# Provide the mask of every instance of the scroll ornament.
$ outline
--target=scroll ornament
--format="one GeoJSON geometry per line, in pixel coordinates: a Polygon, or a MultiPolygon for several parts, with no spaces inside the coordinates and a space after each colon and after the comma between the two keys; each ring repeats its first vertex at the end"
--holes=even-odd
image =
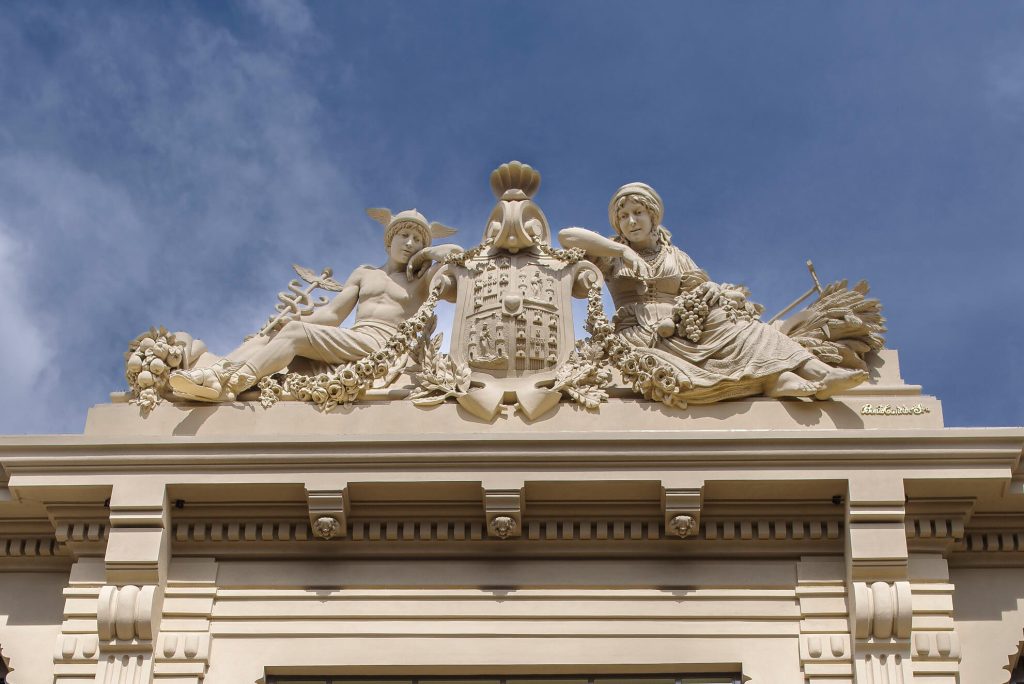
{"type": "Polygon", "coordinates": [[[101,590],[98,603],[97,617],[99,638],[104,641],[118,640],[125,641],[153,639],[159,619],[158,604],[158,588],[154,585],[128,585],[122,586],[106,585],[101,590]]]}
{"type": "Polygon", "coordinates": [[[881,640],[896,639],[907,639],[911,636],[912,622],[912,595],[909,581],[885,582],[877,581],[869,584],[865,582],[853,582],[853,631],[856,638],[881,640]]]}

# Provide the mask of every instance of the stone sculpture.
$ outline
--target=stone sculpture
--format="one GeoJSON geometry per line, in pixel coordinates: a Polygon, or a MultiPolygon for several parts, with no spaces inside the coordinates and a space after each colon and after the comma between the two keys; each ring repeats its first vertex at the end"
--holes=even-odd
{"type": "Polygon", "coordinates": [[[529,420],[540,419],[566,397],[589,410],[597,410],[613,384],[674,408],[753,396],[826,399],[867,379],[865,354],[883,348],[884,321],[879,302],[867,298],[866,282],[848,289],[844,280],[822,288],[809,261],[815,286],[781,313],[786,314],[814,293],[817,300],[786,320],[760,322],[762,307],[750,301],[744,287],[714,282],[675,244],[661,222],[665,207],[659,194],[644,183],[630,183],[617,190],[609,206],[613,238],[576,226],[558,233],[565,250],[552,247],[550,224],[533,198],[540,186],[540,174],[528,165],[511,161],[491,173],[491,187],[498,200],[486,223],[481,243],[465,251],[456,245],[431,246],[432,239],[453,234],[454,230],[426,220],[418,211],[367,210],[384,228],[388,261],[381,267],[359,266],[343,284],[333,280],[330,269],[318,274],[294,267],[307,286],[293,280],[264,329],[222,359],[206,354],[204,345],[187,334],[153,328],[130,343],[125,366],[133,400],[147,413],[162,398],[215,402],[235,400],[239,393],[258,384],[264,408],[284,399],[307,401],[324,410],[361,399],[368,388],[390,385],[404,371],[407,384],[392,396],[407,397],[419,407],[455,400],[473,417],[489,422],[512,405],[529,420]],[[443,333],[430,337],[436,304],[443,298],[456,304],[450,353],[442,352],[443,333]],[[570,298],[588,298],[587,340],[574,339],[570,298]],[[601,289],[606,281],[617,309],[611,321],[605,316],[601,289]],[[338,293],[331,299],[311,299],[316,288],[338,293]],[[354,309],[357,315],[351,328],[338,327],[354,309]]]}
{"type": "Polygon", "coordinates": [[[384,244],[388,254],[387,262],[381,267],[359,266],[340,287],[325,276],[318,281],[339,292],[331,301],[305,311],[290,320],[278,315],[265,329],[211,366],[171,372],[169,382],[174,394],[182,398],[210,402],[229,401],[264,378],[279,372],[298,357],[334,365],[357,361],[381,350],[398,331],[399,324],[411,317],[427,298],[429,283],[445,256],[462,250],[456,245],[431,246],[432,238],[452,235],[455,231],[438,223],[430,223],[416,210],[405,211],[393,216],[387,209],[372,209],[367,212],[385,226],[384,244]],[[338,327],[355,308],[356,322],[349,328],[338,327]]]}
{"type": "Polygon", "coordinates": [[[830,366],[776,328],[759,321],[760,308],[748,301],[744,288],[712,282],[683,251],[672,245],[670,232],[660,224],[665,208],[659,195],[645,183],[630,183],[617,190],[609,206],[609,219],[616,233],[611,239],[582,228],[567,228],[559,233],[559,241],[566,247],[581,249],[596,262],[605,277],[617,309],[613,322],[615,338],[628,348],[644,350],[638,361],[660,369],[662,390],[658,397],[674,405],[712,402],[762,394],[772,397],[815,397],[822,400],[867,380],[867,372],[830,366]]]}
{"type": "MultiPolygon", "coordinates": [[[[516,406],[532,420],[552,409],[562,397],[562,389],[554,386],[560,379],[566,384],[574,343],[570,299],[574,291],[579,297],[601,281],[594,266],[581,259],[582,254],[551,249],[549,222],[532,198],[540,184],[540,174],[527,165],[515,161],[497,168],[491,175],[491,187],[498,200],[488,220],[482,244],[449,261],[438,273],[436,284],[440,297],[457,303],[450,359],[438,359],[470,382],[460,391],[440,388],[471,413],[488,421],[494,417],[508,396],[515,397],[516,406]]],[[[575,384],[592,386],[601,382],[596,376],[577,377],[575,384]]]]}

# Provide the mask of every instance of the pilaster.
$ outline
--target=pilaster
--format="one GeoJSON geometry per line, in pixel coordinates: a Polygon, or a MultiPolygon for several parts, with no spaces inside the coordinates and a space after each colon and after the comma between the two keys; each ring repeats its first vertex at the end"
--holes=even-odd
{"type": "Polygon", "coordinates": [[[909,684],[914,681],[911,661],[912,597],[908,571],[908,554],[905,525],[905,495],[902,479],[884,471],[873,471],[868,473],[857,473],[849,482],[846,512],[846,566],[850,630],[853,642],[854,683],[859,684],[909,684]]]}
{"type": "Polygon", "coordinates": [[[842,559],[835,557],[831,559],[802,559],[797,566],[797,583],[796,592],[801,614],[800,631],[800,659],[805,684],[853,684],[854,679],[845,574],[842,559]]]}
{"type": "Polygon", "coordinates": [[[163,605],[169,553],[169,528],[170,516],[167,494],[163,485],[141,477],[118,480],[112,490],[110,502],[110,529],[104,560],[105,585],[99,591],[97,607],[97,631],[99,642],[99,664],[95,682],[126,684],[148,684],[153,681],[153,658],[163,605]]]}
{"type": "Polygon", "coordinates": [[[65,599],[64,618],[55,646],[54,657],[54,684],[90,684],[95,683],[99,650],[99,638],[97,632],[97,610],[99,595],[105,584],[104,562],[99,558],[81,558],[72,567],[68,584],[63,591],[65,599]]]}
{"type": "Polygon", "coordinates": [[[913,605],[911,649],[913,661],[914,681],[918,684],[959,684],[961,647],[955,624],[953,600],[954,586],[950,581],[947,561],[937,554],[913,554],[908,563],[913,605]]]}
{"type": "Polygon", "coordinates": [[[155,652],[154,684],[201,684],[208,670],[211,648],[210,621],[216,594],[216,581],[217,563],[213,558],[177,559],[170,566],[165,596],[161,629],[155,652]]]}

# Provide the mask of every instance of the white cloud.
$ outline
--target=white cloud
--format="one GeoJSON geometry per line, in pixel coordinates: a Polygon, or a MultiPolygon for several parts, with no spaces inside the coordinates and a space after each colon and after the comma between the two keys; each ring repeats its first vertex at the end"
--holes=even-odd
{"type": "Polygon", "coordinates": [[[987,75],[987,94],[990,105],[998,114],[1013,119],[1024,119],[1024,49],[1016,48],[999,55],[990,62],[987,75]]]}
{"type": "Polygon", "coordinates": [[[309,10],[303,0],[246,0],[243,4],[267,24],[290,36],[297,36],[311,32],[313,25],[312,17],[309,10]]]}
{"type": "MultiPolygon", "coordinates": [[[[42,387],[61,404],[35,423],[45,431],[80,430],[87,406],[124,387],[120,369],[123,349],[134,335],[154,324],[183,329],[207,341],[213,350],[226,351],[255,329],[273,309],[276,294],[292,276],[290,262],[339,270],[380,259],[379,239],[355,198],[337,153],[318,138],[325,113],[289,47],[244,43],[228,29],[193,15],[175,14],[176,31],[166,31],[168,17],[128,12],[107,14],[33,10],[33,31],[53,36],[53,53],[42,57],[10,18],[0,17],[0,60],[20,64],[17,72],[0,73],[0,88],[31,95],[0,117],[0,219],[7,224],[2,291],[17,293],[17,313],[6,315],[20,331],[5,345],[34,350],[31,359],[18,363],[16,389],[6,395],[16,404],[42,387]]],[[[0,415],[0,433],[26,429],[17,412],[0,415]]],[[[283,14],[275,20],[296,31],[303,27],[300,16],[283,14]]],[[[3,359],[18,358],[5,346],[3,359]]]]}
{"type": "Polygon", "coordinates": [[[12,426],[20,426],[22,431],[41,431],[50,421],[46,414],[54,408],[51,403],[39,400],[49,394],[49,382],[45,372],[49,362],[53,357],[53,344],[37,323],[38,317],[30,303],[29,290],[44,285],[36,274],[26,273],[19,265],[23,260],[26,246],[15,239],[6,225],[0,220],[0,291],[4,292],[3,332],[0,336],[0,364],[3,368],[4,389],[0,394],[0,412],[4,417],[4,422],[12,426]]]}

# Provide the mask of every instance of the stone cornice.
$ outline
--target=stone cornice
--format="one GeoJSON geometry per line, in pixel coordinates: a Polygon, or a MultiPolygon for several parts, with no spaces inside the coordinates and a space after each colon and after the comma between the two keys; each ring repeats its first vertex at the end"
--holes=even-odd
{"type": "Polygon", "coordinates": [[[851,465],[874,466],[947,467],[956,465],[987,466],[1019,470],[1024,438],[1024,428],[951,429],[927,430],[844,430],[807,432],[795,430],[710,431],[679,432],[661,431],[564,433],[468,434],[426,439],[397,435],[340,435],[336,438],[291,436],[250,439],[240,436],[192,437],[102,437],[69,435],[0,437],[0,461],[10,476],[25,471],[95,469],[111,465],[143,472],[187,465],[190,470],[229,465],[240,471],[275,469],[284,470],[312,465],[355,466],[378,469],[407,468],[418,470],[459,465],[547,470],[563,466],[589,470],[617,467],[655,468],[660,467],[768,468],[817,466],[834,478],[833,468],[851,465]]]}

